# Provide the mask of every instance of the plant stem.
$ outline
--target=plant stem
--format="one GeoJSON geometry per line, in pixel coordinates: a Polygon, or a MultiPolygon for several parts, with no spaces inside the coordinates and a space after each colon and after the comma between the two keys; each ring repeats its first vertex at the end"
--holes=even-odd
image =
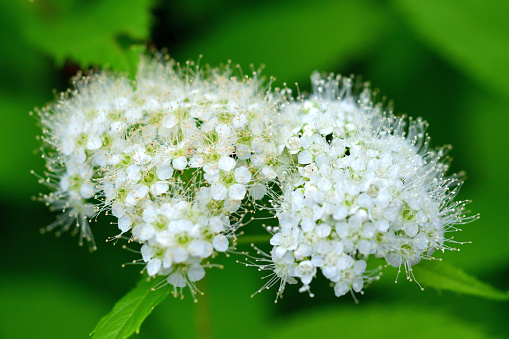
{"type": "MultiPolygon", "coordinates": [[[[212,337],[211,331],[210,310],[208,303],[207,293],[204,293],[204,295],[200,296],[200,299],[197,304],[196,315],[196,322],[197,330],[199,338],[208,339],[212,337]]],[[[207,289],[206,282],[207,284],[207,279],[203,280],[201,289],[204,291],[207,289]]]]}
{"type": "Polygon", "coordinates": [[[269,242],[269,241],[272,236],[269,234],[260,234],[256,235],[248,235],[240,236],[237,240],[237,245],[242,245],[254,243],[261,243],[265,242],[265,243],[269,242]]]}

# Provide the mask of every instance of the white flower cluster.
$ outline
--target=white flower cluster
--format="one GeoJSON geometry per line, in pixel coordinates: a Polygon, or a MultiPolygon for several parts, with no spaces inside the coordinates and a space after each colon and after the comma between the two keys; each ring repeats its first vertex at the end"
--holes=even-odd
{"type": "MultiPolygon", "coordinates": [[[[277,208],[279,223],[270,242],[274,246],[271,252],[270,265],[260,267],[275,271],[275,278],[291,281],[298,277],[303,285],[300,291],[309,291],[309,285],[319,269],[325,277],[333,283],[336,296],[341,296],[349,292],[361,292],[365,283],[378,278],[377,270],[366,271],[367,262],[371,256],[385,259],[389,265],[399,267],[404,264],[409,280],[412,274],[411,266],[430,256],[435,250],[452,249],[445,244],[447,232],[457,231],[454,225],[475,219],[463,216],[464,202],[452,202],[461,183],[457,177],[444,178],[447,167],[443,150],[436,152],[428,150],[428,140],[425,133],[426,123],[419,119],[415,121],[396,117],[390,113],[383,113],[380,105],[373,105],[368,87],[358,96],[352,95],[352,79],[333,78],[323,79],[317,74],[313,74],[314,96],[285,106],[283,114],[301,122],[292,126],[293,135],[287,139],[286,150],[294,156],[296,168],[282,186],[282,193],[277,208]]],[[[278,294],[282,293],[285,287],[282,282],[278,294]]]]}
{"type": "Polygon", "coordinates": [[[378,270],[366,270],[370,257],[384,258],[391,266],[405,266],[408,278],[412,275],[411,267],[437,250],[449,249],[445,233],[458,230],[455,225],[475,219],[463,216],[464,202],[453,202],[461,182],[457,176],[444,177],[448,165],[443,151],[429,151],[425,121],[398,118],[374,102],[368,86],[356,89],[351,78],[311,76],[315,94],[308,98],[291,99],[287,88],[275,93],[265,92],[256,77],[235,77],[228,64],[224,69],[200,69],[189,62],[184,71],[170,60],[143,57],[135,80],[106,73],[77,78],[74,90],[62,95],[57,102],[39,111],[43,128],[43,156],[46,160],[48,172],[41,181],[53,189],[41,198],[54,209],[63,211],[64,215],[45,229],[74,230],[94,245],[88,222],[103,212],[115,216],[122,237],[141,244],[141,262],[149,276],[164,275],[176,291],[189,285],[194,296],[197,290],[195,283],[205,276],[204,268],[215,266],[209,260],[234,248],[238,229],[247,215],[260,207],[255,201],[270,196],[262,204],[271,203],[280,225],[270,229],[272,250],[256,266],[273,272],[265,289],[280,281],[279,297],[287,283],[302,282],[301,291],[310,291],[310,284],[319,271],[332,282],[336,296],[362,291],[364,284],[378,278],[378,270]]]}
{"type": "Polygon", "coordinates": [[[117,218],[121,234],[130,232],[130,240],[142,243],[141,253],[149,275],[169,275],[168,282],[176,287],[191,286],[195,292],[194,282],[203,278],[204,260],[229,249],[230,243],[247,210],[240,207],[244,199],[262,199],[267,191],[266,183],[275,178],[277,148],[272,136],[272,108],[268,96],[261,91],[257,78],[235,78],[227,65],[224,69],[188,70],[184,73],[172,63],[146,58],[140,64],[136,80],[132,82],[123,77],[105,74],[79,78],[75,84],[75,90],[62,96],[59,101],[40,111],[46,145],[43,156],[47,159],[48,179],[42,180],[55,190],[42,198],[49,204],[66,213],[49,230],[58,226],[69,229],[75,221],[82,238],[92,239],[87,219],[104,212],[110,213],[117,218]]]}

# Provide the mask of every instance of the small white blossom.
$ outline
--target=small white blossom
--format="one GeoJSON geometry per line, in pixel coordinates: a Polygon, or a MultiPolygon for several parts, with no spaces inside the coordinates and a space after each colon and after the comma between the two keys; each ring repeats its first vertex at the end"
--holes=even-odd
{"type": "Polygon", "coordinates": [[[228,191],[226,187],[223,184],[219,183],[213,183],[211,186],[211,197],[216,200],[223,200],[226,198],[228,191]]]}
{"type": "Polygon", "coordinates": [[[228,249],[229,245],[228,240],[224,235],[220,234],[215,237],[214,236],[213,243],[212,243],[215,250],[219,252],[224,252],[228,249]]]}
{"type": "Polygon", "coordinates": [[[241,184],[234,184],[228,188],[228,193],[229,197],[233,200],[240,200],[244,199],[245,196],[247,191],[246,188],[246,186],[241,184]]]}
{"type": "Polygon", "coordinates": [[[235,178],[238,183],[242,184],[246,184],[250,182],[252,177],[251,173],[247,167],[243,166],[242,166],[235,169],[235,178]]]}
{"type": "Polygon", "coordinates": [[[187,162],[188,164],[186,157],[182,156],[172,160],[174,161],[172,163],[174,168],[178,170],[184,170],[187,166],[187,162]]]}
{"type": "Polygon", "coordinates": [[[235,168],[236,162],[234,159],[228,156],[223,156],[223,157],[219,159],[218,164],[219,168],[224,171],[229,172],[233,170],[235,168]]]}

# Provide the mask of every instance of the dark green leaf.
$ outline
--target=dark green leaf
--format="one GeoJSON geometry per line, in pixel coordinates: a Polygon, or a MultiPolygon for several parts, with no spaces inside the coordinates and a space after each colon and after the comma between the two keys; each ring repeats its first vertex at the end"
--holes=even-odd
{"type": "Polygon", "coordinates": [[[100,295],[88,286],[84,281],[74,280],[56,275],[49,270],[42,274],[28,270],[22,273],[3,270],[0,282],[0,337],[4,339],[27,338],[83,338],[100,315],[106,312],[108,306],[100,295]]]}
{"type": "Polygon", "coordinates": [[[222,18],[184,45],[179,52],[173,52],[173,56],[182,61],[188,58],[197,58],[199,54],[204,54],[204,61],[215,64],[231,59],[242,66],[247,74],[249,70],[248,65],[252,63],[257,67],[261,64],[267,65],[266,74],[273,75],[280,80],[292,83],[298,80],[307,79],[313,70],[333,71],[332,67],[336,67],[349,61],[373,47],[381,36],[391,28],[391,20],[384,8],[366,1],[315,1],[311,3],[298,1],[289,3],[277,3],[251,8],[244,12],[232,13],[222,18]]]}
{"type": "Polygon", "coordinates": [[[469,165],[467,182],[463,188],[463,198],[473,199],[469,207],[474,213],[480,213],[481,217],[478,221],[462,226],[463,231],[457,236],[457,240],[472,240],[472,245],[463,245],[460,252],[454,254],[455,265],[466,268],[473,273],[484,273],[507,270],[509,266],[509,228],[507,222],[507,216],[504,212],[507,208],[507,194],[509,187],[509,177],[506,172],[509,167],[509,157],[503,155],[509,154],[509,145],[506,132],[509,128],[508,110],[509,104],[509,97],[474,86],[465,93],[460,109],[462,113],[461,118],[457,119],[458,129],[462,132],[463,144],[456,146],[455,154],[461,149],[464,153],[469,165]]]}
{"type": "Polygon", "coordinates": [[[30,170],[34,170],[40,174],[43,172],[43,161],[37,151],[38,145],[35,136],[38,132],[37,122],[36,118],[28,114],[36,104],[40,103],[41,96],[19,94],[17,95],[8,95],[5,93],[0,93],[0,105],[2,108],[0,112],[0,118],[2,122],[0,129],[0,141],[4,146],[3,150],[0,154],[0,163],[7,165],[0,168],[0,191],[7,195],[11,199],[18,199],[28,201],[27,194],[35,195],[39,191],[44,189],[42,185],[38,184],[38,180],[34,175],[30,174],[30,170]]]}
{"type": "Polygon", "coordinates": [[[507,80],[509,76],[509,38],[509,21],[507,17],[509,10],[509,1],[485,1],[471,0],[455,1],[429,0],[425,1],[417,0],[394,0],[394,2],[402,12],[407,23],[415,28],[424,40],[437,49],[442,55],[455,63],[470,74],[487,84],[505,93],[509,93],[509,84],[507,80]]]}
{"type": "Polygon", "coordinates": [[[163,301],[170,293],[172,288],[167,284],[162,287],[155,288],[163,279],[153,279],[149,281],[144,277],[133,290],[120,299],[109,314],[102,318],[92,332],[93,338],[127,338],[135,332],[139,331],[141,325],[145,319],[159,303],[163,301]]]}
{"type": "Polygon", "coordinates": [[[422,262],[415,266],[413,270],[416,280],[423,285],[442,290],[447,290],[459,293],[467,294],[495,300],[509,300],[509,292],[500,291],[483,282],[469,275],[462,270],[444,262],[432,261],[428,262],[422,262]]]}

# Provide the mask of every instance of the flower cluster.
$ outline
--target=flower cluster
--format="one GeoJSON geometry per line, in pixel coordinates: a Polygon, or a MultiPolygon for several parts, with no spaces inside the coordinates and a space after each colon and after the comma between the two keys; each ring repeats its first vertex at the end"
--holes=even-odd
{"type": "MultiPolygon", "coordinates": [[[[378,278],[377,270],[366,271],[369,256],[385,259],[388,264],[397,267],[404,266],[410,280],[412,273],[411,266],[416,264],[423,258],[429,259],[435,250],[453,249],[447,245],[446,233],[459,230],[454,225],[475,219],[463,215],[465,202],[452,202],[462,182],[455,176],[446,178],[447,162],[444,149],[436,152],[428,149],[429,141],[425,133],[426,123],[420,119],[416,120],[395,117],[391,112],[382,112],[382,106],[373,104],[369,88],[365,87],[358,96],[352,95],[352,82],[350,78],[331,77],[327,79],[313,74],[314,96],[285,106],[283,116],[293,116],[298,121],[286,143],[286,149],[295,159],[295,171],[285,179],[277,208],[279,227],[273,231],[270,267],[261,265],[263,269],[274,270],[280,279],[289,276],[300,279],[303,285],[300,291],[307,291],[318,270],[333,283],[336,296],[362,291],[364,284],[378,278]]],[[[285,289],[281,284],[279,294],[285,289]]]]}
{"type": "Polygon", "coordinates": [[[194,295],[198,289],[194,283],[205,276],[204,268],[215,266],[210,260],[234,248],[239,227],[245,225],[246,214],[256,212],[256,199],[271,204],[280,225],[270,229],[272,250],[254,264],[261,269],[273,271],[266,288],[280,281],[278,296],[282,294],[286,283],[302,282],[301,291],[310,291],[310,284],[319,272],[333,283],[336,296],[361,291],[366,283],[378,278],[378,269],[367,270],[369,258],[384,258],[391,266],[404,266],[410,278],[411,268],[423,258],[430,259],[433,251],[448,249],[446,233],[457,230],[455,225],[475,219],[463,215],[464,202],[453,202],[461,183],[458,176],[445,177],[447,167],[446,149],[430,151],[425,122],[395,116],[380,104],[375,104],[369,86],[355,86],[351,78],[312,76],[313,95],[292,99],[288,88],[274,92],[263,88],[256,72],[253,77],[236,76],[228,64],[221,69],[199,68],[188,62],[184,70],[171,60],[142,57],[135,80],[107,73],[78,77],[72,90],[62,95],[58,100],[39,111],[43,128],[43,153],[48,171],[42,181],[53,190],[42,198],[47,204],[65,214],[45,229],[73,230],[95,247],[88,222],[102,213],[115,216],[120,233],[114,238],[124,238],[141,244],[141,263],[149,276],[164,275],[177,292],[188,286],[194,295]]]}
{"type": "Polygon", "coordinates": [[[244,200],[262,199],[267,192],[266,183],[274,179],[277,151],[272,135],[272,106],[256,78],[236,78],[228,66],[223,69],[187,70],[183,72],[171,62],[145,59],[140,64],[136,80],[132,82],[123,77],[105,74],[79,78],[75,84],[75,90],[62,96],[59,101],[40,111],[49,179],[43,180],[55,190],[42,198],[50,205],[65,212],[64,216],[46,229],[62,226],[67,230],[75,222],[82,239],[92,240],[88,219],[102,212],[111,214],[117,218],[121,235],[130,232],[129,240],[142,243],[141,253],[148,275],[168,275],[168,282],[176,287],[191,286],[195,292],[194,282],[203,278],[204,260],[228,249],[246,210],[241,207],[244,200]]]}

